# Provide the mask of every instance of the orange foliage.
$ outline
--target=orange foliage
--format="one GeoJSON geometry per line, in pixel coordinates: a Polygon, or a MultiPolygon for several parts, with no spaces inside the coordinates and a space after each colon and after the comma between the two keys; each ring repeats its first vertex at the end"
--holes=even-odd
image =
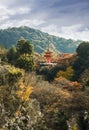
{"type": "Polygon", "coordinates": [[[80,82],[74,81],[75,82],[71,81],[70,81],[63,77],[58,77],[60,78],[55,78],[54,83],[58,86],[64,89],[68,89],[66,90],[71,89],[75,90],[77,88],[82,88],[82,84],[80,82]]]}
{"type": "Polygon", "coordinates": [[[71,85],[77,87],[78,88],[82,88],[82,84],[76,81],[72,82],[71,81],[71,85]]]}

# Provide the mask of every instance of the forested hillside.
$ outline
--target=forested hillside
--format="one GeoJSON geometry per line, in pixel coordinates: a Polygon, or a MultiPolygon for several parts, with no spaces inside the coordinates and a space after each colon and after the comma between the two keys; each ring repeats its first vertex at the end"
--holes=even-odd
{"type": "Polygon", "coordinates": [[[35,51],[40,53],[44,51],[46,48],[47,50],[48,44],[49,42],[50,44],[50,48],[53,50],[61,52],[74,52],[79,44],[80,44],[81,41],[74,41],[70,39],[66,40],[67,39],[62,38],[47,34],[47,33],[42,32],[38,30],[27,27],[21,27],[17,28],[13,27],[14,28],[9,28],[4,30],[0,30],[0,44],[4,44],[5,47],[8,48],[15,44],[16,44],[16,42],[19,38],[24,37],[24,38],[29,40],[30,42],[34,44],[35,51]]]}
{"type": "Polygon", "coordinates": [[[0,112],[1,110],[0,119],[0,130],[89,130],[89,42],[83,42],[76,48],[76,53],[72,54],[72,57],[66,58],[60,61],[60,57],[55,66],[50,66],[50,64],[46,66],[41,66],[37,60],[39,60],[38,55],[34,51],[34,47],[32,43],[26,39],[18,40],[16,45],[11,47],[10,49],[6,49],[2,46],[0,46],[0,102],[0,112]]]}

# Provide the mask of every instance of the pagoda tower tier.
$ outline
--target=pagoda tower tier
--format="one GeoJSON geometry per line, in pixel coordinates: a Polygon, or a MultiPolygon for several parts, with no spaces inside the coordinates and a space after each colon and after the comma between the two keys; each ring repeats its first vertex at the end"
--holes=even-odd
{"type": "Polygon", "coordinates": [[[51,61],[52,56],[52,52],[48,51],[46,52],[45,52],[44,56],[46,60],[46,63],[50,63],[51,61]]]}

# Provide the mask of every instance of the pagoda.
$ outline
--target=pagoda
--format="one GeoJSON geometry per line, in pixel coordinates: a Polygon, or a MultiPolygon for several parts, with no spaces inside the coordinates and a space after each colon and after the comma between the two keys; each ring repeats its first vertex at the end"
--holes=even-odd
{"type": "Polygon", "coordinates": [[[49,50],[49,44],[51,43],[48,43],[48,48],[44,55],[45,59],[47,64],[51,63],[52,56],[52,52],[50,51],[49,50]]]}
{"type": "Polygon", "coordinates": [[[49,49],[49,45],[48,43],[48,48],[46,52],[44,54],[45,62],[40,62],[40,66],[53,66],[57,64],[52,62],[53,57],[52,59],[52,53],[49,49]]]}
{"type": "Polygon", "coordinates": [[[50,52],[48,48],[48,52],[47,50],[44,55],[46,62],[47,63],[51,63],[52,54],[51,50],[50,52]]]}

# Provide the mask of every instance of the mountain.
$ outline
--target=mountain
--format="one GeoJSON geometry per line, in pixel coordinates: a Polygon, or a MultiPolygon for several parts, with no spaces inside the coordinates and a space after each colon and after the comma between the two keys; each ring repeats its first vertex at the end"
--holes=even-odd
{"type": "Polygon", "coordinates": [[[10,48],[11,46],[16,44],[17,40],[18,40],[22,37],[24,37],[24,38],[29,40],[30,42],[34,44],[35,51],[40,53],[44,51],[48,48],[48,44],[50,47],[50,49],[55,50],[53,51],[68,53],[74,52],[76,48],[81,42],[82,41],[76,41],[69,39],[68,40],[66,39],[51,35],[50,35],[47,33],[42,32],[39,30],[31,28],[25,26],[23,27],[19,27],[17,28],[15,27],[2,30],[0,30],[0,44],[5,44],[3,45],[7,48],[10,48]]]}

